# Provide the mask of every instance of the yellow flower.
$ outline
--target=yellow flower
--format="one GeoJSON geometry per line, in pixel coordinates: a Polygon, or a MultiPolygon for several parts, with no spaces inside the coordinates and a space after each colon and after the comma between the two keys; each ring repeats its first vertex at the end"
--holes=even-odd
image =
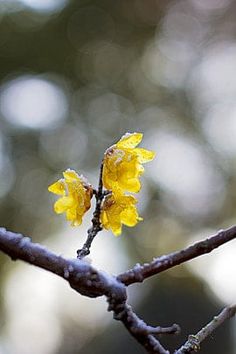
{"type": "Polygon", "coordinates": [[[143,218],[139,217],[135,204],[137,203],[136,197],[124,195],[120,193],[116,193],[118,194],[113,194],[106,196],[103,204],[101,216],[101,223],[105,229],[111,229],[115,236],[120,235],[122,230],[122,224],[130,227],[134,226],[143,218]]]}
{"type": "Polygon", "coordinates": [[[59,180],[48,187],[48,190],[53,193],[62,196],[54,203],[54,210],[57,214],[66,213],[66,220],[71,221],[73,226],[79,226],[82,222],[82,218],[85,213],[90,207],[90,201],[93,194],[93,190],[91,186],[87,183],[83,177],[78,175],[74,170],[67,169],[63,174],[64,178],[59,180]]]}
{"type": "Polygon", "coordinates": [[[140,191],[141,185],[139,179],[140,176],[144,171],[142,164],[152,160],[156,154],[154,152],[144,149],[135,147],[141,142],[143,135],[142,133],[126,133],[119,141],[108,149],[105,153],[103,171],[103,184],[105,188],[114,192],[117,190],[132,192],[136,193],[140,191]]]}

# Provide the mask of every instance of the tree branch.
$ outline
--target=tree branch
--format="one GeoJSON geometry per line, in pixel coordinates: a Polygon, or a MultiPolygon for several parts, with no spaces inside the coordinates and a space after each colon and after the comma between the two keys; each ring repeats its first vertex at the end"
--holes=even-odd
{"type": "MultiPolygon", "coordinates": [[[[83,295],[91,297],[95,297],[104,295],[109,287],[113,287],[117,283],[118,283],[115,277],[110,276],[104,272],[99,272],[87,262],[76,259],[67,259],[50,251],[47,248],[35,243],[31,242],[31,239],[22,235],[7,231],[3,228],[0,228],[0,250],[9,256],[13,260],[19,259],[49,271],[63,278],[77,291],[83,295]]],[[[119,284],[121,288],[123,284],[119,284]]],[[[126,288],[123,286],[124,292],[126,288]]]]}
{"type": "Polygon", "coordinates": [[[231,228],[225,230],[221,230],[215,235],[205,240],[198,242],[191,246],[179,251],[166,255],[156,258],[150,263],[146,263],[142,265],[137,264],[136,266],[129,270],[117,276],[118,280],[127,286],[131,284],[139,282],[143,282],[145,279],[164,271],[175,266],[183,263],[187,261],[200,256],[204,254],[209,253],[218,247],[236,238],[236,226],[232,226],[231,228]]]}
{"type": "Polygon", "coordinates": [[[176,324],[168,328],[156,327],[149,326],[136,315],[127,303],[127,295],[125,285],[119,282],[116,277],[108,274],[102,271],[99,271],[85,261],[78,259],[68,259],[58,256],[41,245],[32,243],[30,238],[11,232],[7,231],[3,228],[0,228],[0,250],[6,254],[14,260],[19,259],[49,271],[67,280],[72,288],[81,294],[90,297],[96,297],[105,295],[109,304],[108,311],[113,311],[114,315],[114,319],[121,321],[133,337],[146,349],[147,353],[154,354],[170,354],[161,345],[154,335],[167,333],[171,334],[179,332],[179,328],[176,324]]]}
{"type": "Polygon", "coordinates": [[[213,320],[204,327],[195,335],[191,335],[188,337],[188,341],[179,349],[174,353],[176,354],[186,354],[196,352],[200,350],[200,345],[203,340],[204,340],[223,323],[228,319],[236,315],[236,305],[233,306],[227,307],[223,309],[219,315],[214,317],[213,320]]]}
{"type": "MultiPolygon", "coordinates": [[[[122,321],[122,322],[132,336],[146,349],[147,353],[152,354],[169,354],[169,351],[165,350],[160,343],[154,336],[153,334],[160,334],[160,327],[154,327],[148,326],[145,322],[138,318],[138,317],[133,311],[131,307],[125,303],[117,303],[115,297],[108,297],[109,306],[108,310],[114,312],[114,319],[122,321]]],[[[171,329],[172,334],[179,332],[179,326],[173,325],[171,329]]]]}
{"type": "MultiPolygon", "coordinates": [[[[164,334],[174,334],[179,332],[179,326],[175,324],[169,327],[165,328],[159,326],[155,327],[149,326],[134,313],[132,309],[127,303],[127,296],[126,287],[134,282],[141,281],[150,276],[158,273],[188,260],[209,252],[215,248],[235,238],[236,234],[236,225],[227,230],[218,232],[218,234],[185,249],[157,259],[147,265],[139,266],[116,277],[98,270],[85,261],[78,259],[68,259],[58,256],[44,247],[38,244],[32,243],[30,238],[0,228],[0,250],[9,256],[14,260],[19,259],[49,271],[61,277],[67,281],[74,290],[83,295],[90,297],[96,297],[105,295],[109,304],[108,311],[113,311],[114,315],[114,319],[121,321],[130,333],[145,349],[148,354],[170,354],[160,343],[155,337],[155,335],[164,334]]],[[[194,336],[190,336],[188,340],[175,354],[184,354],[189,353],[193,350],[199,350],[199,344],[214,330],[228,318],[235,314],[236,307],[233,306],[222,311],[223,312],[194,336]]]]}

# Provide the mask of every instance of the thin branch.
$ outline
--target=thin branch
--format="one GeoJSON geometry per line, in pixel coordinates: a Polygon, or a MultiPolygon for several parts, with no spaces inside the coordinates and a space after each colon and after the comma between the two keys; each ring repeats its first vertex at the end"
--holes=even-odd
{"type": "Polygon", "coordinates": [[[92,227],[88,229],[88,234],[87,239],[82,248],[82,249],[77,250],[77,259],[81,259],[90,254],[90,248],[93,241],[97,234],[102,230],[102,226],[100,221],[101,207],[103,199],[105,195],[103,191],[103,184],[102,180],[103,168],[103,161],[102,161],[100,169],[99,180],[98,190],[96,192],[94,189],[94,193],[96,198],[96,203],[95,210],[93,214],[92,223],[92,227]]]}
{"type": "Polygon", "coordinates": [[[222,324],[227,320],[236,315],[236,305],[232,305],[234,306],[227,307],[223,309],[219,315],[214,317],[213,320],[204,327],[195,335],[189,335],[188,339],[184,345],[179,349],[174,353],[176,354],[186,354],[196,352],[200,350],[200,344],[214,331],[222,324]]]}
{"type": "Polygon", "coordinates": [[[225,230],[221,230],[215,235],[205,240],[198,242],[191,246],[179,251],[166,255],[156,258],[152,262],[141,265],[137,264],[136,266],[129,270],[117,276],[118,280],[127,286],[134,283],[143,282],[147,278],[164,271],[175,266],[183,263],[187,261],[200,256],[204,254],[209,253],[218,247],[236,238],[236,226],[232,226],[231,228],[225,230]]]}
{"type": "MultiPolygon", "coordinates": [[[[160,327],[156,327],[149,326],[135,314],[130,306],[125,303],[116,302],[115,297],[108,297],[109,306],[108,310],[114,312],[114,319],[121,321],[127,329],[132,336],[146,349],[147,353],[152,354],[169,354],[169,351],[166,350],[154,336],[153,334],[160,334],[160,327]]],[[[171,329],[172,333],[179,333],[179,326],[173,325],[171,329]]]]}
{"type": "Polygon", "coordinates": [[[152,334],[158,335],[167,334],[176,334],[176,335],[180,334],[181,330],[179,325],[177,324],[173,324],[172,326],[166,327],[161,327],[159,326],[155,327],[147,326],[148,332],[152,334]]]}

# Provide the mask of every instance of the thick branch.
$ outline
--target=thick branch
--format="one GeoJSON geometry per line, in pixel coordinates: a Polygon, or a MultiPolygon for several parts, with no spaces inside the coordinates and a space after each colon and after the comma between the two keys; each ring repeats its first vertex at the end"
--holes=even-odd
{"type": "Polygon", "coordinates": [[[25,237],[20,234],[16,234],[5,230],[4,228],[0,228],[0,250],[9,256],[14,260],[19,259],[49,271],[63,278],[68,281],[71,287],[78,292],[83,295],[90,297],[106,296],[109,304],[108,311],[113,311],[115,319],[121,321],[130,333],[146,350],[149,354],[168,354],[169,352],[164,349],[154,335],[167,333],[170,334],[178,333],[179,327],[175,325],[166,328],[149,326],[138,317],[127,303],[127,298],[125,285],[121,283],[114,277],[102,271],[99,271],[86,262],[78,259],[68,259],[58,256],[41,245],[32,243],[29,237],[25,237]]]}
{"type": "Polygon", "coordinates": [[[70,283],[71,287],[83,295],[91,297],[103,296],[111,287],[118,283],[114,277],[110,276],[104,272],[99,272],[87,262],[75,259],[67,259],[57,255],[46,248],[36,243],[32,243],[30,238],[8,231],[3,228],[0,228],[0,250],[6,254],[14,260],[20,259],[21,260],[49,271],[63,278],[70,283]]]}
{"type": "Polygon", "coordinates": [[[127,286],[134,283],[141,282],[147,278],[164,271],[175,266],[183,263],[187,261],[200,256],[204,254],[209,253],[216,248],[236,238],[236,225],[228,229],[219,231],[217,234],[205,240],[198,242],[191,246],[179,251],[166,255],[159,257],[155,259],[151,262],[143,265],[137,265],[133,268],[121,274],[117,278],[118,280],[127,286]]]}
{"type": "MultiPolygon", "coordinates": [[[[108,311],[113,311],[115,319],[121,321],[130,333],[145,349],[150,354],[170,354],[161,345],[154,335],[167,333],[171,334],[179,332],[179,328],[176,324],[166,328],[149,326],[136,315],[127,303],[126,286],[136,281],[141,281],[147,277],[205,253],[209,252],[222,244],[235,238],[236,231],[236,227],[232,227],[204,241],[199,242],[194,245],[183,250],[157,259],[149,264],[127,272],[117,278],[96,269],[86,262],[78,259],[68,259],[58,256],[41,245],[32,243],[30,238],[0,228],[0,250],[7,254],[14,260],[19,259],[49,271],[65,279],[73,289],[83,295],[90,297],[106,296],[109,304],[108,311]],[[126,277],[124,282],[124,274],[126,277]],[[119,281],[123,279],[123,283],[119,281]]],[[[199,350],[199,344],[214,330],[228,318],[234,316],[236,309],[234,305],[233,307],[224,309],[221,314],[194,336],[190,336],[188,341],[175,354],[184,354],[189,353],[193,350],[199,350]]]]}
{"type": "Polygon", "coordinates": [[[213,320],[204,327],[195,335],[190,335],[187,342],[179,349],[174,353],[176,354],[186,354],[196,352],[200,350],[200,344],[214,331],[223,323],[228,319],[236,315],[236,305],[233,306],[224,308],[219,315],[214,317],[213,320]]]}

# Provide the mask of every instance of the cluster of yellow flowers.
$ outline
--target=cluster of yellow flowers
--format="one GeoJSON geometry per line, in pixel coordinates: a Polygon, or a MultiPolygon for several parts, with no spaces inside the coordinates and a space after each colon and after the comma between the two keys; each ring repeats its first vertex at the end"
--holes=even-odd
{"type": "Polygon", "coordinates": [[[139,220],[143,220],[139,216],[136,207],[137,199],[133,196],[124,194],[127,192],[139,193],[141,186],[139,179],[140,176],[144,171],[142,164],[151,160],[154,158],[154,152],[135,147],[141,142],[143,135],[140,133],[127,134],[127,133],[114,145],[109,148],[105,153],[103,171],[103,184],[106,189],[111,190],[112,194],[107,196],[105,199],[101,215],[101,221],[104,228],[109,229],[116,235],[120,235],[122,228],[122,224],[129,226],[135,226],[139,220]]]}
{"type": "MultiPolygon", "coordinates": [[[[144,172],[143,163],[150,161],[154,158],[155,153],[141,148],[135,148],[141,142],[143,135],[140,133],[127,133],[115,144],[108,148],[104,155],[102,179],[103,186],[109,191],[104,200],[101,211],[101,224],[106,229],[111,229],[116,236],[121,234],[122,228],[122,224],[129,226],[134,226],[142,219],[138,214],[136,207],[137,200],[134,196],[125,194],[128,192],[139,193],[141,186],[139,179],[140,175],[144,172]]],[[[67,220],[71,221],[73,225],[80,225],[84,214],[90,207],[90,201],[93,195],[93,188],[84,178],[72,170],[68,170],[63,173],[64,178],[49,186],[49,191],[62,196],[54,205],[54,209],[56,213],[61,213],[65,212],[67,220]]]]}

